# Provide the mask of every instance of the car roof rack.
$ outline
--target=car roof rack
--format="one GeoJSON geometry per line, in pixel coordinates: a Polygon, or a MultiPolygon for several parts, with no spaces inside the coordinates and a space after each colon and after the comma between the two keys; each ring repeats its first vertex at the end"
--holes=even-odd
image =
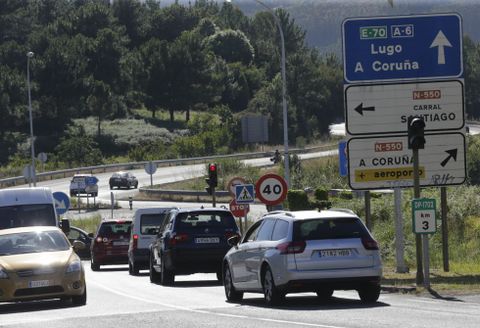
{"type": "Polygon", "coordinates": [[[293,217],[293,215],[290,211],[282,210],[277,210],[275,211],[267,212],[267,213],[263,215],[266,216],[274,214],[282,214],[293,217]]]}
{"type": "Polygon", "coordinates": [[[356,215],[356,214],[353,210],[344,208],[330,208],[327,210],[332,211],[334,211],[343,212],[351,214],[356,215]]]}

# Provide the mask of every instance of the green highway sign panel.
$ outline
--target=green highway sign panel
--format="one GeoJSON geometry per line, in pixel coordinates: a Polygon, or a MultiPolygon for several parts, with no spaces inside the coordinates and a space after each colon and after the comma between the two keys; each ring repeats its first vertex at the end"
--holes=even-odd
{"type": "Polygon", "coordinates": [[[432,234],[436,232],[436,200],[427,198],[422,198],[418,199],[412,199],[412,216],[413,222],[412,226],[413,228],[413,232],[417,234],[432,234]]]}

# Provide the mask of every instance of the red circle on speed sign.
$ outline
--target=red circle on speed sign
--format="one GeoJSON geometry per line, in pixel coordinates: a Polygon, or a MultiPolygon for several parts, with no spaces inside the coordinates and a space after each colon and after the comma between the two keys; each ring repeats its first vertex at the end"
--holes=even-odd
{"type": "Polygon", "coordinates": [[[256,195],[260,200],[262,202],[267,205],[276,205],[282,203],[285,199],[287,195],[288,187],[286,181],[280,176],[276,174],[266,174],[259,178],[255,186],[256,195]]]}
{"type": "Polygon", "coordinates": [[[230,210],[235,217],[245,217],[248,212],[249,212],[249,204],[237,204],[234,199],[232,199],[229,204],[230,210]]]}

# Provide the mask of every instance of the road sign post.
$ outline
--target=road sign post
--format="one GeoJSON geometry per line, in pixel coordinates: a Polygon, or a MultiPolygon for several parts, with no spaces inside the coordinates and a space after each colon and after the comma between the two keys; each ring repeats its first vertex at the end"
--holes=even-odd
{"type": "Polygon", "coordinates": [[[157,164],[151,161],[147,163],[146,163],[144,167],[146,172],[146,173],[150,175],[151,185],[152,187],[153,185],[153,174],[156,172],[157,168],[157,164]]]}

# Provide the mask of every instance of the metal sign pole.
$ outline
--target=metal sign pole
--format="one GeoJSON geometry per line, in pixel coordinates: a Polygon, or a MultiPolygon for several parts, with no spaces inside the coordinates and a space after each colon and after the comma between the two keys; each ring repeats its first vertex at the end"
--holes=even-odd
{"type": "Polygon", "coordinates": [[[449,263],[448,240],[448,234],[447,211],[447,192],[446,187],[441,187],[441,206],[442,228],[442,238],[443,260],[443,267],[445,272],[449,272],[449,263]]]}
{"type": "MultiPolygon", "coordinates": [[[[418,286],[423,284],[424,280],[423,272],[422,253],[422,237],[417,233],[415,238],[416,244],[416,256],[417,260],[416,285],[418,286]]],[[[414,198],[419,199],[420,197],[420,188],[419,165],[419,153],[418,149],[413,149],[413,157],[414,179],[414,198]]]]}
{"type": "Polygon", "coordinates": [[[396,260],[396,273],[404,273],[408,272],[408,268],[406,266],[404,256],[404,251],[405,245],[403,228],[404,228],[402,212],[402,193],[401,188],[394,188],[395,208],[395,238],[396,260]]]}

